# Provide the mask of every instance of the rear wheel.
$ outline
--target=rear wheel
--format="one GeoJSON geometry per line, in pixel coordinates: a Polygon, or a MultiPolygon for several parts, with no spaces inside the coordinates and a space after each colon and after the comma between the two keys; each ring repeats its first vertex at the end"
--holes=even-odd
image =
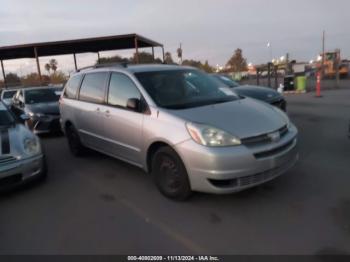
{"type": "Polygon", "coordinates": [[[153,158],[152,165],[152,173],[156,184],[161,193],[167,197],[177,200],[185,200],[190,197],[191,193],[192,193],[187,173],[184,165],[182,161],[176,152],[172,148],[168,147],[161,147],[155,154],[153,158]]]}
{"type": "Polygon", "coordinates": [[[76,130],[72,125],[68,125],[66,129],[66,134],[68,142],[69,148],[71,152],[74,156],[82,156],[85,151],[85,147],[82,144],[80,140],[80,138],[77,131],[76,130]]]}

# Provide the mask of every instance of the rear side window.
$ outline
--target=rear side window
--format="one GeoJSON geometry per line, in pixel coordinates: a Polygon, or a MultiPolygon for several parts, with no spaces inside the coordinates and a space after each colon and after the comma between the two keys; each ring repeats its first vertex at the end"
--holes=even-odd
{"type": "Polygon", "coordinates": [[[128,99],[135,98],[140,99],[141,95],[138,89],[133,82],[128,76],[122,74],[116,73],[112,73],[109,86],[108,100],[108,104],[111,105],[126,108],[128,99]]]}
{"type": "Polygon", "coordinates": [[[82,75],[76,75],[72,77],[71,77],[67,83],[66,86],[64,93],[64,97],[71,99],[75,99],[76,98],[76,94],[82,77],[82,75]]]}
{"type": "Polygon", "coordinates": [[[104,99],[105,92],[106,82],[108,76],[108,72],[99,72],[97,73],[92,73],[86,74],[81,85],[79,99],[83,101],[95,103],[103,103],[104,99]]]}
{"type": "Polygon", "coordinates": [[[12,91],[4,91],[3,96],[4,99],[9,99],[13,97],[16,93],[18,91],[14,90],[12,91]]]}

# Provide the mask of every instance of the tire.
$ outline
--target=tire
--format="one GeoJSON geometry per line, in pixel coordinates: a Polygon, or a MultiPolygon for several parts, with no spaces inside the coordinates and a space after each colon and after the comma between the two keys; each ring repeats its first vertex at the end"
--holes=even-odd
{"type": "Polygon", "coordinates": [[[66,129],[66,134],[69,148],[72,154],[77,157],[82,156],[85,152],[85,148],[82,144],[78,133],[74,127],[75,126],[69,125],[66,129]]]}
{"type": "Polygon", "coordinates": [[[172,148],[168,147],[162,147],[157,151],[153,157],[152,162],[152,174],[156,185],[161,193],[167,197],[176,200],[183,201],[189,198],[192,193],[186,169],[182,161],[176,152],[172,148]]]}

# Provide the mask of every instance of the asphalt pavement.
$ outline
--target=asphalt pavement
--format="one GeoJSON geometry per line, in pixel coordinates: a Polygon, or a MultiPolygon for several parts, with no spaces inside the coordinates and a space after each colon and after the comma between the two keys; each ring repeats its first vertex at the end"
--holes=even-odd
{"type": "Polygon", "coordinates": [[[350,254],[350,139],[346,136],[350,117],[350,90],[325,91],[322,98],[316,98],[311,94],[288,95],[288,113],[299,130],[299,143],[300,159],[295,167],[282,176],[266,184],[237,194],[225,195],[215,195],[196,193],[188,202],[175,202],[165,198],[159,193],[148,175],[138,168],[98,153],[91,153],[81,159],[71,156],[64,136],[49,136],[41,137],[48,157],[49,177],[45,183],[30,186],[0,197],[0,254],[205,254],[350,254]]]}

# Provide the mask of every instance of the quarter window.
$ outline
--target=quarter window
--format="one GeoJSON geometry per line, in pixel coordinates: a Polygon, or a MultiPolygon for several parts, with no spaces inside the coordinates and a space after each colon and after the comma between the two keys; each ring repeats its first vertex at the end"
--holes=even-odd
{"type": "Polygon", "coordinates": [[[95,103],[103,103],[104,99],[105,91],[106,79],[107,81],[108,73],[106,72],[99,72],[97,73],[92,73],[86,74],[83,80],[80,91],[79,99],[83,101],[95,103]]]}
{"type": "Polygon", "coordinates": [[[74,75],[76,76],[71,77],[67,83],[66,86],[64,94],[64,97],[72,99],[75,99],[78,88],[82,77],[82,75],[74,75]]]}
{"type": "Polygon", "coordinates": [[[116,73],[112,73],[109,86],[108,100],[108,104],[111,105],[126,108],[128,99],[134,98],[141,99],[141,95],[138,89],[135,85],[133,81],[127,76],[123,74],[116,73]]]}

